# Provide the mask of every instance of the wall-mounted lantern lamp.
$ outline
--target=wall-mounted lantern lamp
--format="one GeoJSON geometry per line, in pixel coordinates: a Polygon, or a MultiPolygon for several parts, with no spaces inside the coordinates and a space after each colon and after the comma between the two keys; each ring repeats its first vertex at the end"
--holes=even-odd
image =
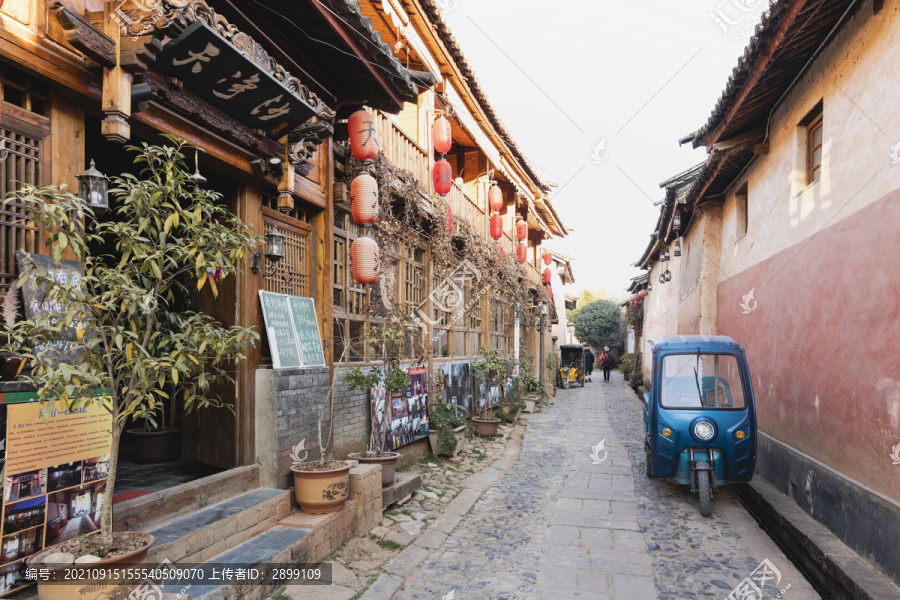
{"type": "Polygon", "coordinates": [[[677,235],[678,234],[680,233],[681,225],[681,220],[679,214],[676,212],[673,219],[673,228],[677,235]]]}
{"type": "Polygon", "coordinates": [[[260,158],[250,161],[253,172],[258,175],[263,175],[270,173],[277,178],[281,178],[284,174],[283,158],[277,156],[273,156],[268,158],[260,158]]]}
{"type": "Polygon", "coordinates": [[[79,182],[79,197],[90,207],[95,210],[104,210],[109,208],[108,194],[109,178],[98,171],[95,167],[95,163],[91,159],[89,168],[83,173],[76,176],[79,182]]]}
{"type": "Polygon", "coordinates": [[[255,274],[263,273],[264,277],[268,277],[274,274],[277,270],[277,264],[284,256],[284,237],[277,227],[265,234],[265,257],[268,264],[264,273],[261,268],[261,258],[259,250],[254,250],[250,258],[250,269],[255,274]]]}
{"type": "Polygon", "coordinates": [[[680,239],[678,239],[677,241],[676,239],[674,246],[673,255],[676,257],[680,257],[682,253],[681,250],[681,246],[680,239]]]}

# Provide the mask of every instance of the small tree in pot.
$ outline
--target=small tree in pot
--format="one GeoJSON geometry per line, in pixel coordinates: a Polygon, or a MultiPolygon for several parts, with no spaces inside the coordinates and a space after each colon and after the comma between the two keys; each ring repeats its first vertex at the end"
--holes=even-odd
{"type": "MultiPolygon", "coordinates": [[[[244,223],[221,206],[219,193],[202,189],[186,164],[183,141],[166,135],[173,146],[128,146],[143,169],[139,176],[128,174],[113,179],[114,219],[95,223],[93,211],[79,198],[61,188],[25,186],[13,194],[45,232],[57,266],[65,249],[70,247],[85,269],[79,282],[50,280],[47,271],[31,262],[19,275],[19,288],[32,276],[48,301],[69,308],[61,324],[58,316],[37,316],[11,326],[8,339],[10,349],[27,359],[32,369],[19,379],[35,387],[48,415],[56,408],[73,410],[96,402],[111,414],[112,446],[100,523],[101,536],[79,537],[56,547],[80,555],[92,554],[111,560],[118,556],[134,561],[134,551],[145,553],[152,541],[152,535],[113,532],[112,508],[118,463],[119,442],[127,421],[153,417],[160,403],[168,399],[167,381],[180,388],[176,399],[187,413],[197,408],[227,406],[211,393],[214,384],[232,382],[229,371],[260,338],[252,328],[223,326],[208,315],[182,310],[174,300],[176,291],[184,291],[186,284],[218,294],[215,282],[208,275],[208,267],[218,268],[225,277],[234,273],[250,249],[260,242],[244,223]],[[74,364],[61,363],[50,349],[65,326],[77,332],[69,343],[77,352],[74,364]],[[116,257],[95,252],[95,248],[116,248],[116,257]]],[[[31,559],[32,564],[43,560],[40,552],[31,559]]]]}
{"type": "MultiPolygon", "coordinates": [[[[489,385],[492,380],[497,379],[499,387],[500,403],[505,398],[506,384],[507,379],[512,376],[513,371],[517,363],[515,359],[496,349],[483,347],[479,351],[480,358],[472,363],[472,368],[476,381],[483,380],[489,385]]],[[[478,417],[473,417],[476,434],[480,436],[491,436],[496,435],[500,420],[494,416],[494,408],[485,402],[485,407],[478,417]]]]}

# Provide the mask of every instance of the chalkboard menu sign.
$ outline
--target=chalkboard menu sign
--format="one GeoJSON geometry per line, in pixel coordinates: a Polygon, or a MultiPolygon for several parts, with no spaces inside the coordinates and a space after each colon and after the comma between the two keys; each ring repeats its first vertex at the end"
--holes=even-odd
{"type": "Polygon", "coordinates": [[[293,317],[294,326],[297,336],[300,348],[302,360],[305,366],[325,366],[325,357],[320,336],[314,302],[312,298],[289,296],[289,303],[293,317]]]}
{"type": "MultiPolygon", "coordinates": [[[[61,260],[58,267],[52,257],[17,251],[16,256],[17,267],[20,273],[32,269],[31,264],[46,272],[47,279],[62,285],[78,286],[84,274],[83,265],[79,262],[68,260],[61,260]]],[[[86,326],[92,319],[92,315],[86,306],[80,310],[76,309],[71,326],[62,326],[58,339],[51,342],[34,345],[35,352],[47,351],[46,357],[57,363],[74,364],[81,350],[73,347],[79,324],[86,326]]],[[[51,302],[45,298],[44,284],[39,284],[37,280],[38,272],[34,271],[21,288],[26,319],[33,319],[37,317],[49,317],[51,324],[65,319],[69,308],[58,300],[51,302]]]]}
{"type": "Polygon", "coordinates": [[[259,292],[274,369],[313,366],[325,366],[325,360],[313,299],[286,295],[263,291],[259,292]]]}

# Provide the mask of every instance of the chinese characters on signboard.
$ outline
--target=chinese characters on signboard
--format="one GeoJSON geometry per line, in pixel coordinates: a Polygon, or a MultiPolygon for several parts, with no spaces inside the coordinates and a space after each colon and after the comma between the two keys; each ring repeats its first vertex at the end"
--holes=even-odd
{"type": "Polygon", "coordinates": [[[315,110],[202,21],[196,21],[174,40],[165,45],[155,64],[163,73],[181,80],[185,87],[207,101],[254,128],[262,130],[271,137],[281,137],[315,115],[315,110]]]}

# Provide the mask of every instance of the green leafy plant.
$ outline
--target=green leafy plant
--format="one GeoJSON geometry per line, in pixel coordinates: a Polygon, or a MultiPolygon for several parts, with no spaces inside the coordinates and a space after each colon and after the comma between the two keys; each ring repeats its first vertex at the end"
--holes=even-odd
{"type": "Polygon", "coordinates": [[[498,417],[508,422],[513,422],[518,412],[526,407],[525,403],[516,389],[512,389],[504,395],[503,399],[500,403],[500,407],[497,413],[498,417]]]}
{"type": "Polygon", "coordinates": [[[438,449],[441,454],[451,454],[455,448],[456,442],[454,430],[459,427],[465,424],[466,414],[463,408],[455,405],[451,405],[440,403],[433,404],[429,412],[429,431],[437,433],[438,449]]]}
{"type": "Polygon", "coordinates": [[[533,369],[534,353],[530,352],[520,353],[521,358],[519,362],[519,382],[522,387],[524,392],[537,392],[540,388],[540,381],[535,375],[533,369]]]}
{"type": "MultiPolygon", "coordinates": [[[[39,316],[10,325],[7,343],[10,350],[27,359],[33,368],[20,379],[35,388],[48,416],[56,406],[71,410],[97,402],[112,415],[112,448],[105,497],[113,498],[117,472],[119,442],[126,423],[134,418],[155,422],[159,404],[172,397],[188,412],[200,408],[228,406],[215,393],[215,385],[233,382],[230,372],[260,337],[253,328],[222,325],[208,315],[185,310],[179,299],[190,288],[218,293],[215,281],[208,273],[217,269],[224,278],[233,275],[248,252],[262,240],[252,235],[247,225],[226,210],[218,193],[204,189],[193,179],[185,160],[185,141],[165,135],[171,146],[128,146],[142,172],[112,178],[113,219],[95,222],[93,212],[84,202],[64,188],[25,186],[11,195],[44,231],[57,266],[67,247],[85,267],[80,282],[51,280],[46,270],[32,263],[20,272],[18,287],[33,277],[46,300],[67,307],[65,317],[39,316]],[[60,362],[60,355],[51,349],[65,327],[75,331],[69,343],[77,358],[71,363],[60,362]],[[115,256],[98,253],[97,248],[115,248],[115,256]]],[[[112,502],[103,502],[100,524],[103,545],[112,545],[112,502]]]]}
{"type": "Polygon", "coordinates": [[[612,346],[620,345],[625,330],[622,309],[612,300],[598,300],[585,306],[579,312],[575,319],[575,336],[581,341],[595,347],[612,346]]]}
{"type": "Polygon", "coordinates": [[[621,373],[625,374],[630,373],[633,369],[633,363],[634,355],[631,353],[626,353],[620,356],[618,369],[621,373]]]}

